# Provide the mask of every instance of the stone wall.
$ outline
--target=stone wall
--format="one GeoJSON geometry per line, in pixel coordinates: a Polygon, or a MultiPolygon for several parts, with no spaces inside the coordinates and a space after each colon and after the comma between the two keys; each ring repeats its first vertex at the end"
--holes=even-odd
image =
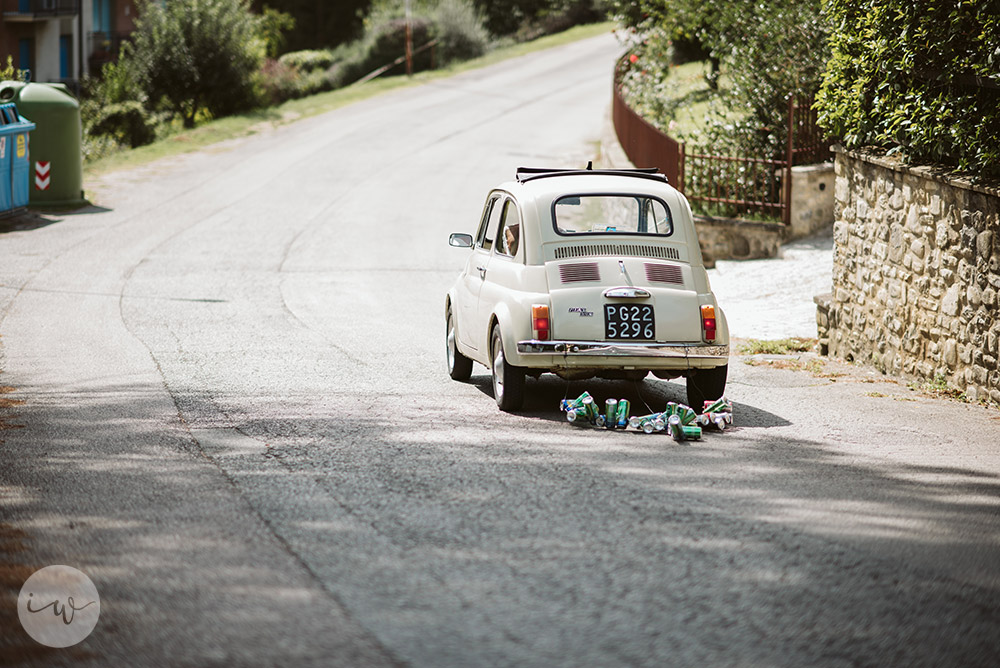
{"type": "Polygon", "coordinates": [[[990,399],[1000,403],[1000,372],[997,367],[1000,324],[996,316],[1000,278],[1000,189],[938,175],[928,168],[908,168],[888,159],[837,150],[836,165],[833,286],[831,294],[817,297],[820,344],[830,355],[872,364],[886,373],[925,380],[944,378],[951,387],[965,392],[969,400],[990,399]]]}
{"type": "Polygon", "coordinates": [[[792,196],[790,216],[790,228],[787,240],[798,239],[821,233],[829,235],[834,219],[835,200],[834,195],[835,176],[833,163],[822,163],[817,165],[796,166],[792,167],[792,196]]]}
{"type": "Polygon", "coordinates": [[[707,267],[714,267],[716,260],[742,260],[775,257],[780,247],[787,238],[787,227],[780,223],[767,223],[724,218],[717,218],[695,215],[694,219],[704,260],[707,267]]]}

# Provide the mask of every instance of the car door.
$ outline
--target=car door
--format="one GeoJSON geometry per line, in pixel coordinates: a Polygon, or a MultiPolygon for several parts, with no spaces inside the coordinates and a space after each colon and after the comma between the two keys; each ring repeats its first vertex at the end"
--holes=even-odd
{"type": "Polygon", "coordinates": [[[479,304],[480,296],[488,271],[488,267],[497,229],[502,212],[503,194],[495,192],[488,197],[474,243],[473,249],[467,261],[460,285],[457,309],[458,315],[458,336],[463,345],[477,351],[485,344],[486,334],[479,318],[479,304]]]}
{"type": "MultiPolygon", "coordinates": [[[[520,286],[520,271],[523,266],[523,251],[520,247],[520,217],[515,202],[508,196],[494,205],[500,212],[493,248],[480,294],[477,319],[478,329],[482,334],[481,341],[486,342],[490,334],[488,330],[491,317],[496,310],[497,302],[510,301],[520,286]]],[[[515,333],[519,336],[527,333],[515,333]]]]}

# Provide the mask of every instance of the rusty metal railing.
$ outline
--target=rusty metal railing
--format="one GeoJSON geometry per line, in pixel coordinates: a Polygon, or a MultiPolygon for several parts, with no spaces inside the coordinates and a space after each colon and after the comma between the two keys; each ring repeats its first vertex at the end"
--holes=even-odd
{"type": "Polygon", "coordinates": [[[681,144],[651,125],[628,106],[623,97],[620,83],[626,67],[627,60],[623,57],[616,66],[612,111],[613,124],[619,141],[630,161],[637,167],[655,167],[665,174],[672,185],[683,191],[683,185],[679,168],[681,151],[681,144]]]}
{"type": "Polygon", "coordinates": [[[752,215],[789,222],[790,207],[786,206],[790,194],[784,191],[791,185],[788,164],[785,160],[761,159],[713,155],[706,153],[687,153],[686,146],[682,145],[682,151],[685,194],[690,201],[700,203],[699,209],[704,213],[720,217],[744,217],[752,215]]]}

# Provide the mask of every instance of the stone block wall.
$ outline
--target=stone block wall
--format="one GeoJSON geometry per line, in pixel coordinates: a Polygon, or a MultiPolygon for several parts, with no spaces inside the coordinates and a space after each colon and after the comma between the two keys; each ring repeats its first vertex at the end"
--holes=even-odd
{"type": "Polygon", "coordinates": [[[695,215],[695,223],[704,260],[707,267],[713,267],[716,260],[742,260],[775,257],[780,247],[787,237],[787,230],[784,224],[746,221],[735,219],[717,218],[695,215]]]}
{"type": "Polygon", "coordinates": [[[835,207],[834,190],[835,181],[834,166],[831,162],[813,165],[792,167],[792,196],[788,239],[798,239],[821,233],[828,235],[834,221],[834,211],[835,207]]]}
{"type": "Polygon", "coordinates": [[[1000,188],[978,185],[936,174],[928,168],[908,168],[891,160],[837,149],[836,163],[833,285],[831,294],[817,297],[820,344],[833,356],[872,364],[886,373],[930,381],[942,376],[952,388],[964,391],[970,400],[989,399],[1000,403],[998,293],[1000,289],[1000,188]]]}

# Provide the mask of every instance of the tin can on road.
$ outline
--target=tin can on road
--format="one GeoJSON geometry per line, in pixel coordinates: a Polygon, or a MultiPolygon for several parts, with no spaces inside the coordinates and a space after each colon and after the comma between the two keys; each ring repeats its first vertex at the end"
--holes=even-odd
{"type": "Polygon", "coordinates": [[[625,428],[629,423],[630,402],[626,399],[620,399],[617,404],[616,419],[616,423],[619,428],[625,428]]]}
{"type": "Polygon", "coordinates": [[[604,416],[605,422],[605,426],[610,429],[614,429],[617,425],[618,401],[612,398],[608,398],[605,403],[605,411],[604,416]]]}

